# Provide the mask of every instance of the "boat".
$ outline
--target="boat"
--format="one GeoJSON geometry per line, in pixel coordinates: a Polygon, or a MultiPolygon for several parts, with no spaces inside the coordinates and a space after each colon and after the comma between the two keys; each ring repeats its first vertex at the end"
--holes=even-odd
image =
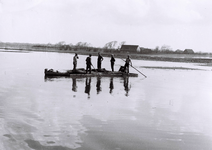
{"type": "Polygon", "coordinates": [[[114,71],[114,72],[106,70],[107,69],[96,70],[98,69],[92,69],[91,73],[86,73],[85,69],[83,68],[78,68],[80,69],[72,70],[68,70],[64,72],[61,72],[57,70],[49,69],[45,69],[44,72],[46,78],[57,77],[93,77],[97,76],[104,77],[138,77],[138,74],[134,73],[127,73],[120,71],[114,71]]]}

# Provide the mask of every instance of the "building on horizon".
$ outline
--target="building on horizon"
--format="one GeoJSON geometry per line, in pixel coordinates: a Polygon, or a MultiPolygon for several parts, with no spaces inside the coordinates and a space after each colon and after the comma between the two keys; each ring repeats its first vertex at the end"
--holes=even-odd
{"type": "Polygon", "coordinates": [[[186,54],[194,54],[194,51],[191,49],[185,49],[183,53],[186,54]]]}
{"type": "Polygon", "coordinates": [[[139,45],[122,45],[120,49],[121,52],[128,52],[126,53],[135,52],[140,52],[140,48],[139,45]]]}

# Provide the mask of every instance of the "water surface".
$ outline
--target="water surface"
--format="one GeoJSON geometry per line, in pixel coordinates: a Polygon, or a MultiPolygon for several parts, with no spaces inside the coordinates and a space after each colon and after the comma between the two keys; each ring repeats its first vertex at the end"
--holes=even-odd
{"type": "MultiPolygon", "coordinates": [[[[50,68],[61,71],[72,69],[72,54],[37,52],[24,53],[16,52],[6,52],[2,51],[0,54],[0,83],[0,149],[5,150],[67,150],[76,149],[80,150],[119,149],[126,150],[157,149],[186,149],[212,149],[212,92],[211,68],[202,66],[198,64],[133,60],[133,65],[148,77],[144,78],[140,73],[138,77],[122,78],[101,78],[97,77],[85,78],[58,78],[44,79],[44,68],[50,68]],[[182,69],[179,67],[191,68],[196,70],[182,69]],[[143,68],[143,66],[149,66],[149,68],[143,68]],[[178,67],[178,69],[172,69],[172,67],[178,67]]],[[[85,60],[86,56],[79,56],[78,64],[78,68],[85,68],[85,60]]],[[[102,66],[110,70],[109,59],[105,57],[102,66]]],[[[115,71],[123,64],[122,59],[116,59],[115,71]]],[[[96,67],[96,57],[92,57],[92,62],[96,67]]],[[[131,72],[137,72],[132,67],[131,72]]]]}

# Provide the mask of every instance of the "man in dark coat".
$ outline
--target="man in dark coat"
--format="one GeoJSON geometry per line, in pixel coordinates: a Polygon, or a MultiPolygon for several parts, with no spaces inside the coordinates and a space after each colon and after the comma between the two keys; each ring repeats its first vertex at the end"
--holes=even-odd
{"type": "Polygon", "coordinates": [[[101,68],[101,64],[103,60],[103,58],[101,54],[99,53],[98,52],[97,64],[97,68],[100,72],[101,68]]]}
{"type": "Polygon", "coordinates": [[[111,61],[111,67],[113,73],[114,71],[114,67],[115,59],[113,54],[111,54],[111,58],[110,63],[111,61]]]}
{"type": "Polygon", "coordinates": [[[125,73],[129,73],[129,65],[133,66],[132,65],[132,62],[129,55],[128,55],[126,59],[124,67],[125,73]]]}
{"type": "Polygon", "coordinates": [[[91,60],[91,56],[93,55],[89,54],[89,57],[86,58],[86,74],[89,70],[89,73],[91,73],[91,64],[92,66],[91,60]]]}

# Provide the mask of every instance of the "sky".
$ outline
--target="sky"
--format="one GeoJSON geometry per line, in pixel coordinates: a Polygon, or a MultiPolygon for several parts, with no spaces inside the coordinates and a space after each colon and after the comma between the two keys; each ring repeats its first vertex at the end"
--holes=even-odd
{"type": "Polygon", "coordinates": [[[67,44],[75,44],[79,42],[86,42],[95,47],[103,47],[106,43],[117,40],[118,44],[124,41],[129,45],[139,45],[140,47],[151,48],[161,47],[165,45],[170,47],[174,50],[192,49],[196,52],[212,52],[212,0],[17,0],[0,0],[0,42],[10,42],[55,44],[63,41],[67,44]]]}

